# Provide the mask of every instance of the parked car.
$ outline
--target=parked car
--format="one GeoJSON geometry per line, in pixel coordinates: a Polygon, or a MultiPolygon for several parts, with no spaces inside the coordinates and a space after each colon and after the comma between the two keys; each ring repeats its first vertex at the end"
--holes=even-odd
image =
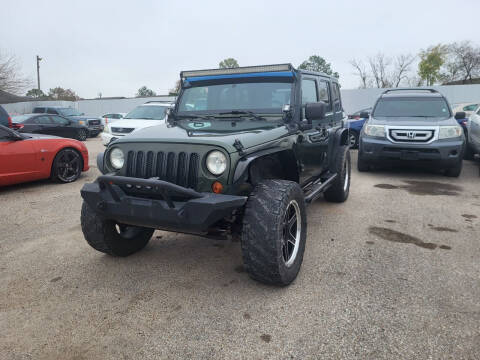
{"type": "Polygon", "coordinates": [[[60,115],[66,117],[71,120],[76,122],[80,125],[85,125],[88,129],[88,137],[95,137],[103,131],[103,126],[100,118],[90,117],[85,116],[84,114],[75,109],[67,107],[47,106],[38,106],[33,109],[33,113],[43,113],[55,115],[60,115]]]}
{"type": "Polygon", "coordinates": [[[110,142],[143,128],[158,125],[165,122],[166,111],[173,106],[173,103],[160,101],[151,101],[137,107],[126,115],[123,118],[105,126],[104,131],[101,135],[103,145],[107,146],[110,142]]]}
{"type": "Polygon", "coordinates": [[[454,104],[453,108],[453,112],[455,113],[458,112],[462,112],[462,111],[466,113],[466,118],[470,117],[470,116],[480,104],[480,103],[476,102],[478,103],[468,103],[458,104],[454,104]]]}
{"type": "Polygon", "coordinates": [[[10,185],[12,184],[50,178],[55,181],[66,183],[75,181],[80,176],[81,172],[89,170],[88,159],[88,151],[84,144],[76,140],[37,134],[23,134],[9,128],[0,125],[0,186],[10,185]]]}
{"type": "MultiPolygon", "coordinates": [[[[241,238],[244,268],[254,280],[285,287],[296,278],[302,263],[307,234],[307,205],[322,195],[328,201],[341,203],[348,199],[351,174],[347,129],[343,127],[344,116],[337,78],[314,72],[295,69],[289,64],[252,67],[181,72],[181,92],[174,108],[169,111],[168,122],[142,129],[113,142],[97,160],[98,167],[103,174],[92,183],[85,184],[80,192],[84,200],[81,215],[81,226],[86,240],[94,249],[114,256],[127,256],[145,248],[155,229],[195,234],[218,239],[241,238]]],[[[137,110],[153,112],[158,106],[146,105],[137,110]]]]}
{"type": "Polygon", "coordinates": [[[468,159],[473,159],[475,154],[480,154],[480,105],[471,115],[468,122],[468,141],[466,153],[465,158],[468,159]]]}
{"type": "Polygon", "coordinates": [[[81,141],[85,141],[88,135],[88,129],[85,125],[81,125],[74,121],[59,115],[35,114],[26,114],[24,115],[19,115],[12,118],[13,123],[19,132],[26,133],[44,134],[76,139],[81,141]]]}
{"type": "Polygon", "coordinates": [[[126,114],[127,113],[107,113],[109,114],[102,115],[101,117],[102,123],[102,125],[106,126],[107,124],[115,122],[116,120],[123,119],[126,114]]]}
{"type": "Polygon", "coordinates": [[[10,116],[6,110],[0,105],[0,125],[7,127],[12,128],[12,121],[10,116]]]}
{"type": "Polygon", "coordinates": [[[462,159],[465,148],[465,141],[464,132],[456,120],[465,118],[465,112],[458,112],[454,116],[447,101],[444,96],[434,89],[394,89],[383,92],[376,102],[371,113],[360,134],[358,161],[358,171],[367,171],[373,165],[385,162],[394,163],[398,161],[428,165],[444,169],[447,176],[458,177],[462,169],[462,159]]]}
{"type": "Polygon", "coordinates": [[[364,124],[368,118],[372,109],[373,108],[369,107],[358,111],[353,114],[348,116],[347,125],[349,129],[349,139],[350,139],[349,143],[351,148],[358,148],[358,143],[359,135],[364,124]],[[361,117],[361,115],[364,116],[366,117],[361,117]]]}

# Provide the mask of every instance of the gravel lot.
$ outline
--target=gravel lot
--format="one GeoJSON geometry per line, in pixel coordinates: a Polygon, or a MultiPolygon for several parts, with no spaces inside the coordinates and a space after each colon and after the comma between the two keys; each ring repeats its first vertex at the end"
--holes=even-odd
{"type": "Polygon", "coordinates": [[[212,358],[253,359],[365,358],[430,359],[434,358],[477,359],[480,353],[480,184],[478,163],[466,162],[460,179],[451,179],[438,174],[409,171],[384,171],[362,174],[353,169],[350,199],[345,204],[333,204],[320,200],[309,207],[307,248],[302,269],[296,281],[287,288],[270,287],[252,281],[243,270],[239,243],[215,241],[190,236],[157,232],[145,250],[128,258],[113,258],[94,251],[86,243],[80,230],[81,186],[99,175],[95,163],[96,154],[103,149],[99,139],[88,139],[91,169],[75,183],[61,185],[43,181],[0,189],[0,359],[49,359],[212,358]]]}

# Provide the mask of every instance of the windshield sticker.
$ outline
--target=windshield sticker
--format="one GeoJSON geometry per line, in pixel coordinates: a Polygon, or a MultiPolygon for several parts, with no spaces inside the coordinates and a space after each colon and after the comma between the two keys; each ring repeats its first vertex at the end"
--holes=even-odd
{"type": "Polygon", "coordinates": [[[211,127],[211,123],[209,122],[191,122],[193,123],[189,123],[188,126],[193,129],[202,129],[206,128],[211,127]]]}

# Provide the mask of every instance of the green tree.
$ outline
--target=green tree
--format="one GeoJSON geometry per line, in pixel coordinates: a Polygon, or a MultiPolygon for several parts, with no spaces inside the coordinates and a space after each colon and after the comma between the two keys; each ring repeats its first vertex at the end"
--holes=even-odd
{"type": "Polygon", "coordinates": [[[26,96],[36,98],[42,98],[46,97],[46,94],[40,89],[33,88],[33,89],[28,90],[28,93],[27,91],[26,96]]]}
{"type": "Polygon", "coordinates": [[[339,76],[338,72],[334,72],[332,69],[331,64],[329,63],[323,58],[317,55],[312,55],[299,66],[299,69],[305,70],[326,73],[324,74],[335,76],[333,77],[339,78],[339,76]]]}
{"type": "Polygon", "coordinates": [[[64,89],[60,87],[54,87],[56,88],[51,88],[48,93],[48,97],[54,100],[58,100],[75,101],[79,99],[78,95],[72,90],[70,89],[64,89]]]}
{"type": "Polygon", "coordinates": [[[219,68],[225,69],[230,68],[235,68],[239,67],[239,65],[236,59],[232,58],[227,58],[225,59],[219,63],[219,68]]]}
{"type": "Polygon", "coordinates": [[[146,87],[147,86],[141,86],[143,87],[139,88],[136,94],[136,97],[149,97],[156,96],[156,93],[152,90],[146,87]]]}
{"type": "Polygon", "coordinates": [[[427,86],[431,86],[441,79],[441,75],[440,70],[445,61],[447,53],[447,47],[441,44],[437,44],[439,45],[429,47],[428,49],[420,51],[419,56],[421,60],[418,66],[418,73],[421,79],[425,81],[427,86]]]}

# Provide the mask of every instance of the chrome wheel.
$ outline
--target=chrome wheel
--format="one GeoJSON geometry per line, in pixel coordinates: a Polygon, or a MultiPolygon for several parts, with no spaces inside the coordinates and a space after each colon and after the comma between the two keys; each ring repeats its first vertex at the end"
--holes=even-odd
{"type": "Polygon", "coordinates": [[[356,137],[355,133],[351,132],[349,136],[349,144],[350,148],[352,148],[356,147],[357,143],[357,135],[356,137]]]}
{"type": "Polygon", "coordinates": [[[301,218],[300,209],[298,203],[293,199],[288,205],[285,213],[283,227],[282,255],[286,266],[289,267],[293,264],[296,258],[298,251],[300,243],[301,229],[301,218]]]}

